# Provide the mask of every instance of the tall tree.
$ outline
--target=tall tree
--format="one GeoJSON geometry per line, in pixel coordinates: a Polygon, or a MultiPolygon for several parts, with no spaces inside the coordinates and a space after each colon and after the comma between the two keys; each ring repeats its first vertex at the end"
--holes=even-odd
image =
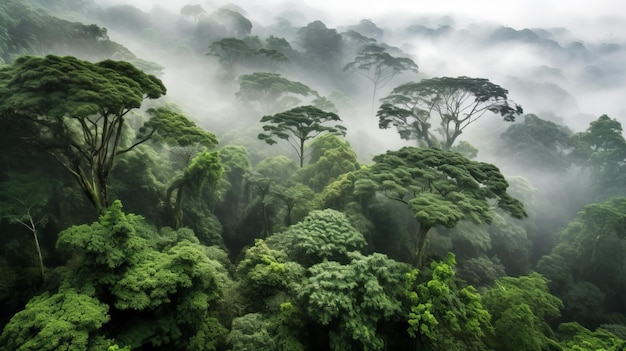
{"type": "Polygon", "coordinates": [[[353,61],[344,66],[344,71],[349,70],[358,73],[371,81],[373,85],[372,100],[372,107],[378,91],[388,83],[392,79],[396,76],[405,71],[418,72],[418,67],[411,58],[399,57],[394,57],[388,53],[384,47],[376,44],[369,44],[359,52],[353,61]]]}
{"type": "Polygon", "coordinates": [[[501,115],[505,121],[514,121],[516,116],[523,113],[522,107],[516,104],[511,106],[507,97],[508,91],[484,78],[473,78],[463,76],[455,78],[447,77],[439,77],[403,84],[397,87],[386,97],[381,99],[382,103],[377,113],[380,129],[387,129],[391,125],[396,127],[401,138],[407,140],[416,139],[420,145],[450,149],[457,138],[467,126],[471,124],[488,112],[501,115]],[[431,131],[433,115],[439,118],[439,128],[431,131]]]}
{"type": "Polygon", "coordinates": [[[455,270],[456,262],[455,257],[451,252],[444,261],[431,263],[432,277],[422,282],[418,282],[418,270],[415,269],[406,274],[405,294],[409,301],[410,311],[408,315],[408,334],[417,339],[419,344],[429,350],[485,350],[484,337],[491,331],[490,314],[483,306],[481,297],[473,286],[460,287],[455,278],[455,270]]]}
{"type": "Polygon", "coordinates": [[[327,28],[323,22],[317,20],[298,30],[297,35],[298,41],[300,45],[311,58],[312,62],[320,65],[324,64],[334,66],[341,54],[342,37],[335,29],[327,28]]]}
{"type": "Polygon", "coordinates": [[[175,178],[167,189],[165,199],[168,212],[171,218],[171,225],[174,229],[178,229],[182,224],[182,219],[183,213],[182,209],[184,196],[185,192],[191,191],[198,194],[204,185],[215,186],[223,174],[223,168],[220,163],[218,152],[203,151],[195,156],[184,170],[182,174],[175,178]],[[172,195],[176,193],[175,200],[172,201],[172,195]]]}
{"type": "Polygon", "coordinates": [[[341,135],[345,135],[347,129],[343,126],[338,124],[331,126],[325,125],[330,122],[337,122],[341,121],[338,115],[331,112],[326,112],[315,107],[308,105],[294,108],[290,110],[273,115],[265,116],[261,119],[261,123],[266,123],[262,129],[267,133],[259,133],[258,138],[271,145],[278,142],[275,138],[287,140],[296,152],[299,160],[300,168],[304,163],[305,142],[314,138],[323,133],[341,135]]]}
{"type": "Polygon", "coordinates": [[[109,176],[118,155],[129,151],[139,144],[146,141],[148,137],[129,144],[125,143],[123,136],[125,130],[127,114],[134,109],[139,108],[145,98],[155,99],[165,94],[166,90],[159,78],[144,73],[128,63],[108,60],[97,63],[92,63],[71,57],[48,56],[44,57],[23,57],[0,69],[0,118],[13,119],[26,119],[38,126],[37,133],[27,136],[40,150],[50,153],[73,176],[96,209],[100,212],[109,205],[107,185],[109,176]]]}
{"type": "Polygon", "coordinates": [[[250,56],[255,52],[243,40],[235,38],[223,38],[212,43],[208,46],[209,51],[206,55],[216,57],[218,61],[229,75],[234,77],[236,74],[236,66],[245,58],[250,56]]]}
{"type": "Polygon", "coordinates": [[[290,108],[298,104],[300,101],[296,96],[306,97],[311,95],[316,96],[320,96],[317,92],[306,85],[296,81],[292,81],[276,73],[262,72],[256,72],[248,75],[243,75],[239,77],[240,90],[235,95],[241,100],[246,103],[257,103],[260,107],[262,113],[266,114],[290,108]]]}
{"type": "Polygon", "coordinates": [[[596,193],[605,198],[609,196],[622,195],[626,195],[626,140],[624,139],[622,126],[620,122],[606,115],[602,115],[596,120],[590,123],[589,127],[585,131],[575,134],[572,139],[574,144],[574,149],[572,153],[572,157],[575,161],[591,170],[595,182],[594,186],[596,193]]]}
{"type": "Polygon", "coordinates": [[[526,217],[526,213],[521,202],[506,193],[508,183],[497,167],[491,164],[470,160],[455,152],[431,148],[405,147],[397,151],[392,151],[373,157],[374,163],[359,182],[367,184],[392,199],[406,204],[419,224],[415,234],[414,265],[421,266],[427,235],[435,226],[454,227],[460,221],[466,219],[476,223],[490,223],[493,219],[493,203],[516,218],[526,217]]]}
{"type": "Polygon", "coordinates": [[[52,193],[52,184],[42,179],[42,175],[37,173],[27,174],[13,174],[9,173],[7,181],[0,182],[0,221],[4,219],[10,223],[19,224],[25,228],[33,235],[42,281],[45,280],[45,270],[41,248],[38,235],[41,229],[47,222],[47,216],[43,210],[52,193]]]}

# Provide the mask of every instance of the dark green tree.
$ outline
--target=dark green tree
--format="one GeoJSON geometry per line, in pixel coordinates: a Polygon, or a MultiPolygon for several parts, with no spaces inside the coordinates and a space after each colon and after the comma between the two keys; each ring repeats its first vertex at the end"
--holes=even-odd
{"type": "Polygon", "coordinates": [[[344,138],[333,134],[327,134],[312,141],[308,147],[310,151],[309,164],[300,169],[296,176],[298,180],[306,184],[317,192],[321,192],[324,188],[342,174],[358,170],[360,166],[355,152],[344,138]]]}
{"type": "Polygon", "coordinates": [[[297,40],[299,44],[310,57],[311,61],[317,65],[325,64],[334,67],[339,60],[341,53],[342,37],[335,29],[327,28],[323,22],[316,20],[301,28],[297,32],[297,40]]]}
{"type": "Polygon", "coordinates": [[[45,270],[39,236],[40,231],[45,225],[48,219],[48,215],[44,212],[47,204],[52,196],[52,190],[53,184],[46,181],[40,173],[32,173],[30,174],[8,174],[8,180],[0,183],[0,220],[5,220],[13,224],[18,224],[27,229],[33,237],[37,254],[42,281],[45,281],[45,270]]]}
{"type": "Polygon", "coordinates": [[[518,105],[511,106],[507,97],[508,91],[484,78],[463,77],[443,77],[424,79],[419,82],[410,82],[397,87],[386,97],[381,100],[382,104],[377,113],[380,129],[386,129],[392,126],[396,127],[401,138],[407,140],[416,139],[420,145],[450,149],[466,127],[473,123],[488,112],[501,115],[505,121],[514,121],[516,116],[523,113],[522,108],[518,105]],[[438,122],[438,128],[432,129],[438,122]]]}
{"type": "Polygon", "coordinates": [[[181,228],[183,215],[183,204],[184,194],[187,192],[198,194],[203,186],[215,187],[222,176],[223,172],[223,168],[221,165],[218,152],[203,151],[195,156],[181,174],[174,179],[168,188],[165,195],[165,205],[168,213],[170,213],[171,221],[170,225],[175,229],[181,228]],[[175,192],[176,196],[172,202],[172,197],[175,192]]]}
{"type": "Polygon", "coordinates": [[[379,253],[365,256],[357,252],[352,252],[347,254],[350,260],[346,265],[335,261],[324,261],[312,266],[308,270],[308,278],[302,285],[298,292],[303,301],[308,317],[319,325],[326,328],[329,339],[329,345],[319,345],[334,351],[345,350],[383,350],[389,341],[384,334],[380,332],[380,328],[384,323],[394,319],[402,310],[402,287],[403,275],[407,269],[406,265],[390,259],[379,253]]]}
{"type": "Polygon", "coordinates": [[[13,119],[26,119],[39,127],[34,135],[26,135],[36,144],[37,149],[51,154],[76,180],[85,194],[99,212],[110,204],[107,186],[109,176],[118,155],[127,152],[148,139],[142,139],[127,145],[124,141],[127,114],[140,106],[145,98],[155,99],[165,94],[165,88],[160,80],[137,69],[128,63],[107,60],[95,64],[70,57],[47,56],[43,57],[23,57],[0,69],[0,118],[13,119]]]}
{"type": "Polygon", "coordinates": [[[596,120],[590,123],[589,127],[585,131],[578,133],[573,136],[574,149],[571,155],[574,161],[591,170],[594,181],[593,187],[597,195],[603,198],[610,196],[622,195],[626,195],[626,178],[625,174],[626,154],[626,141],[623,135],[623,130],[620,122],[606,115],[602,115],[596,120]]]}
{"type": "Polygon", "coordinates": [[[236,93],[237,98],[247,104],[258,104],[262,113],[266,114],[287,109],[297,105],[300,101],[298,97],[318,96],[318,93],[306,85],[296,81],[292,81],[283,77],[279,73],[261,72],[257,72],[247,75],[243,75],[239,77],[240,90],[236,93]]]}
{"type": "Polygon", "coordinates": [[[567,169],[571,163],[567,155],[572,147],[572,132],[566,127],[547,120],[542,119],[534,114],[526,114],[522,123],[517,123],[510,126],[501,136],[502,142],[499,147],[499,151],[508,158],[515,160],[515,164],[519,167],[519,172],[530,169],[534,170],[538,168],[551,171],[562,171],[567,169]]]}
{"type": "Polygon", "coordinates": [[[367,244],[362,234],[352,226],[347,217],[341,212],[330,209],[313,211],[300,222],[291,226],[281,233],[277,233],[267,239],[269,245],[282,249],[293,260],[307,267],[325,260],[336,261],[344,264],[349,260],[348,253],[363,249],[367,244]]]}
{"type": "Polygon", "coordinates": [[[542,257],[536,268],[551,281],[551,290],[566,303],[562,314],[570,321],[575,321],[593,329],[603,322],[608,322],[612,320],[611,314],[622,313],[625,309],[622,298],[625,291],[626,281],[624,277],[626,269],[626,231],[624,230],[626,222],[626,197],[614,197],[602,202],[587,205],[567,227],[559,233],[559,242],[549,255],[542,257]]]}
{"type": "Polygon", "coordinates": [[[55,293],[46,292],[31,299],[22,311],[18,312],[7,325],[0,336],[0,350],[13,350],[17,351],[38,350],[46,351],[61,350],[75,351],[84,350],[106,350],[115,343],[110,340],[106,340],[98,331],[106,323],[110,321],[109,307],[94,297],[70,287],[64,287],[55,293]]]}
{"type": "Polygon", "coordinates": [[[296,152],[299,162],[300,167],[303,167],[305,155],[305,143],[322,134],[326,134],[345,135],[346,129],[344,126],[337,124],[333,126],[326,125],[330,122],[341,122],[339,116],[333,113],[324,111],[309,105],[294,108],[290,110],[273,115],[264,116],[261,120],[265,133],[259,133],[258,138],[271,145],[277,143],[277,139],[287,140],[296,152]]]}
{"type": "Polygon", "coordinates": [[[409,301],[410,309],[408,316],[408,333],[418,340],[418,349],[437,350],[483,350],[487,349],[484,342],[485,336],[491,332],[490,315],[484,306],[480,295],[471,285],[461,288],[455,279],[455,270],[456,262],[455,257],[451,252],[445,260],[431,263],[432,277],[424,282],[418,283],[418,273],[416,269],[406,274],[405,293],[409,301]]]}
{"type": "Polygon", "coordinates": [[[254,50],[247,45],[242,39],[232,38],[225,38],[214,42],[208,47],[209,50],[207,55],[216,57],[219,62],[227,73],[235,78],[237,65],[254,53],[254,50]]]}
{"type": "Polygon", "coordinates": [[[431,229],[437,226],[454,227],[462,220],[469,220],[476,223],[490,223],[493,219],[493,209],[494,205],[509,213],[515,218],[527,217],[523,204],[506,192],[508,183],[497,167],[491,164],[470,160],[455,152],[431,148],[405,147],[397,151],[392,151],[373,157],[374,163],[358,182],[368,185],[363,189],[378,190],[388,197],[405,204],[419,224],[414,236],[414,265],[418,266],[422,264],[427,235],[431,229]]]}
{"type": "Polygon", "coordinates": [[[551,318],[558,317],[563,306],[561,300],[549,293],[546,279],[538,273],[532,273],[528,276],[514,277],[504,277],[497,280],[491,289],[486,292],[483,299],[484,305],[490,313],[495,330],[491,346],[497,350],[521,349],[528,350],[536,350],[559,349],[554,347],[556,343],[553,333],[547,322],[551,318]]]}
{"type": "Polygon", "coordinates": [[[618,351],[626,348],[626,340],[623,339],[603,328],[597,328],[594,332],[588,329],[575,322],[568,322],[558,326],[557,335],[560,340],[560,345],[563,350],[571,351],[595,351],[599,350],[614,351],[618,351]]]}

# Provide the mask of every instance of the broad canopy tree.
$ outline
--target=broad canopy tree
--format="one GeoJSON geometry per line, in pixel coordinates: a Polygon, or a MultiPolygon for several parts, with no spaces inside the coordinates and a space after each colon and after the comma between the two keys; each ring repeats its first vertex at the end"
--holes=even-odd
{"type": "Polygon", "coordinates": [[[439,77],[403,84],[397,87],[386,97],[381,99],[382,103],[377,113],[380,129],[386,129],[392,126],[396,127],[401,138],[407,140],[416,139],[420,145],[450,149],[466,127],[480,118],[487,112],[501,115],[505,121],[514,121],[515,117],[523,113],[522,107],[516,104],[511,105],[507,97],[508,91],[484,78],[462,77],[439,77]],[[439,127],[433,130],[433,117],[439,117],[439,127]]]}
{"type": "Polygon", "coordinates": [[[320,97],[317,92],[301,82],[292,81],[284,77],[277,73],[263,72],[257,72],[247,75],[243,75],[239,77],[240,90],[235,95],[241,100],[246,103],[258,103],[263,114],[267,114],[293,107],[300,102],[298,96],[304,97],[313,96],[320,97]]]}
{"type": "Polygon", "coordinates": [[[414,61],[409,58],[403,57],[395,57],[386,52],[385,48],[376,44],[370,44],[363,48],[357,55],[353,61],[345,65],[343,70],[356,72],[363,76],[372,82],[373,86],[372,99],[372,105],[379,90],[383,87],[392,79],[396,76],[407,71],[418,73],[418,66],[414,61]]]}
{"type": "Polygon", "coordinates": [[[96,63],[92,63],[71,57],[50,56],[43,57],[20,57],[13,64],[0,68],[0,117],[8,119],[26,119],[38,126],[37,133],[29,136],[30,140],[42,150],[54,156],[64,168],[70,172],[99,213],[109,205],[107,182],[117,156],[130,150],[147,139],[140,139],[129,145],[125,144],[123,140],[127,114],[134,109],[139,108],[145,98],[156,99],[165,94],[167,89],[156,76],[148,75],[126,62],[108,60],[96,63]]]}
{"type": "Polygon", "coordinates": [[[491,164],[470,160],[455,152],[432,148],[405,147],[397,151],[392,151],[373,157],[374,163],[365,173],[365,178],[356,181],[355,188],[361,183],[368,184],[370,190],[378,190],[391,199],[406,204],[414,217],[420,223],[415,235],[415,256],[413,264],[419,267],[422,263],[427,235],[435,226],[454,227],[459,221],[467,219],[475,223],[490,223],[493,218],[493,204],[516,218],[522,219],[527,216],[522,203],[507,193],[508,183],[497,167],[491,164]]]}
{"type": "Polygon", "coordinates": [[[342,121],[337,114],[330,112],[326,112],[310,105],[305,106],[296,107],[287,111],[273,115],[263,116],[260,123],[266,123],[262,126],[265,133],[259,133],[258,138],[271,145],[277,143],[277,139],[287,140],[297,153],[300,167],[304,165],[305,151],[305,145],[306,141],[313,139],[323,133],[339,135],[346,135],[346,128],[339,124],[333,126],[327,124],[329,123],[342,121]]]}

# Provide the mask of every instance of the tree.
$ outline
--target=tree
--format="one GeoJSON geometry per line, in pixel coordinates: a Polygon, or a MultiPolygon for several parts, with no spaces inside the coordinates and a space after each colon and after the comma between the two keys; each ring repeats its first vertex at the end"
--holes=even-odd
{"type": "Polygon", "coordinates": [[[100,336],[99,329],[110,320],[109,307],[90,295],[69,287],[65,287],[53,294],[46,292],[31,299],[22,311],[13,316],[0,336],[1,350],[18,350],[22,351],[33,350],[52,351],[61,349],[71,351],[88,350],[105,350],[114,343],[100,336]]]}
{"type": "Polygon", "coordinates": [[[570,165],[572,161],[568,159],[567,154],[572,147],[572,133],[567,127],[559,125],[553,122],[542,119],[533,114],[526,114],[523,123],[517,123],[510,126],[501,136],[502,145],[499,149],[502,155],[506,155],[507,158],[513,158],[519,167],[519,171],[541,168],[542,169],[557,171],[565,171],[570,165]]]}
{"type": "Polygon", "coordinates": [[[241,39],[233,38],[225,38],[214,42],[208,46],[209,51],[207,55],[216,57],[218,61],[229,75],[234,77],[236,72],[236,65],[243,59],[252,55],[254,51],[241,39]]]}
{"type": "Polygon", "coordinates": [[[330,345],[321,345],[321,348],[329,348],[334,351],[345,350],[385,350],[386,338],[380,331],[380,325],[398,315],[401,311],[402,287],[402,277],[407,268],[404,264],[394,261],[379,253],[365,256],[358,252],[352,252],[347,254],[350,260],[346,265],[335,261],[323,261],[308,269],[308,278],[302,285],[298,292],[303,302],[309,318],[328,329],[330,345]]]}
{"type": "Polygon", "coordinates": [[[11,223],[19,224],[26,228],[33,236],[35,244],[42,281],[45,281],[45,270],[42,253],[38,237],[41,227],[47,223],[48,216],[42,211],[51,196],[52,190],[52,184],[42,180],[43,175],[36,173],[30,174],[8,174],[9,180],[0,183],[0,220],[4,219],[11,223]]]}
{"type": "Polygon", "coordinates": [[[389,81],[402,72],[409,71],[416,73],[418,72],[418,67],[411,58],[394,57],[387,53],[386,49],[376,44],[369,44],[359,52],[353,61],[345,65],[343,71],[349,70],[358,73],[371,81],[373,85],[372,100],[372,107],[377,94],[380,89],[386,85],[389,81]]]}
{"type": "Polygon", "coordinates": [[[310,23],[306,26],[299,29],[297,33],[298,42],[307,54],[311,56],[313,62],[317,64],[327,64],[332,65],[339,60],[338,59],[341,54],[341,49],[342,39],[335,29],[330,29],[322,22],[317,20],[310,23]]]}
{"type": "Polygon", "coordinates": [[[243,75],[239,77],[240,90],[235,95],[241,100],[246,103],[255,103],[259,104],[263,113],[270,113],[277,110],[286,109],[297,105],[300,101],[296,96],[306,97],[311,95],[318,96],[318,93],[305,84],[287,79],[276,73],[262,72],[256,72],[249,75],[243,75]]]}
{"type": "Polygon", "coordinates": [[[428,232],[433,228],[439,225],[450,228],[456,226],[459,221],[466,219],[476,223],[490,223],[493,218],[492,205],[496,205],[516,218],[525,218],[526,214],[522,203],[506,193],[508,183],[497,167],[491,164],[470,160],[455,152],[431,148],[405,147],[397,151],[389,151],[385,154],[378,155],[373,158],[375,162],[358,182],[366,183],[390,198],[406,205],[419,224],[414,240],[414,265],[421,265],[428,232]]]}
{"type": "Polygon", "coordinates": [[[612,313],[624,313],[625,309],[622,298],[626,290],[626,253],[626,216],[626,197],[613,197],[602,202],[589,204],[559,234],[559,242],[549,255],[543,257],[536,267],[552,281],[551,290],[566,303],[563,315],[588,327],[596,327],[604,321],[610,321],[612,313]]]}
{"type": "Polygon", "coordinates": [[[593,175],[595,192],[603,197],[619,195],[626,195],[626,179],[625,175],[626,159],[626,141],[623,136],[623,130],[620,122],[606,115],[602,115],[596,120],[590,123],[589,127],[584,131],[576,134],[572,137],[574,149],[571,155],[574,161],[591,170],[593,175]]]}
{"type": "Polygon", "coordinates": [[[128,63],[108,60],[97,63],[92,63],[71,57],[48,56],[44,57],[20,57],[13,64],[0,68],[0,108],[1,118],[12,119],[26,119],[38,126],[37,133],[28,136],[38,149],[51,154],[74,178],[93,205],[100,212],[108,206],[109,200],[107,185],[109,176],[117,157],[149,139],[145,138],[128,145],[124,141],[127,114],[134,109],[139,108],[145,98],[155,99],[165,94],[166,89],[160,80],[137,69],[128,63]]]}
{"type": "Polygon", "coordinates": [[[271,145],[278,142],[275,138],[287,140],[296,152],[299,162],[301,168],[304,164],[305,142],[314,138],[323,133],[339,135],[345,135],[347,129],[339,124],[332,126],[324,125],[330,122],[342,121],[337,114],[326,112],[315,107],[308,105],[294,108],[290,110],[276,114],[262,117],[261,123],[266,123],[262,129],[267,133],[259,133],[258,138],[271,145]]]}
{"type": "Polygon", "coordinates": [[[483,306],[480,295],[471,285],[461,288],[455,280],[455,270],[456,262],[455,257],[451,252],[445,260],[431,263],[432,277],[424,282],[417,283],[418,273],[416,269],[406,273],[405,292],[410,304],[410,311],[408,315],[408,333],[413,337],[418,339],[420,344],[426,346],[433,350],[485,350],[484,337],[491,331],[490,314],[483,306]]]}
{"type": "Polygon", "coordinates": [[[557,331],[557,337],[561,340],[559,344],[566,351],[595,351],[599,350],[616,351],[626,348],[626,341],[607,330],[603,328],[598,328],[594,331],[589,330],[575,322],[569,322],[560,324],[557,331]]]}
{"type": "Polygon", "coordinates": [[[494,348],[498,350],[520,349],[529,350],[539,350],[553,349],[555,343],[552,331],[545,320],[559,316],[563,304],[561,300],[549,293],[546,279],[538,273],[532,273],[528,276],[514,277],[504,277],[497,280],[492,288],[486,292],[483,299],[484,305],[490,313],[495,329],[494,348]]]}
{"type": "Polygon", "coordinates": [[[407,140],[416,139],[419,144],[431,147],[451,148],[457,138],[467,126],[471,124],[488,112],[501,115],[505,121],[514,121],[516,116],[524,113],[520,105],[510,106],[507,97],[508,91],[484,78],[463,77],[443,77],[424,79],[419,82],[410,82],[397,87],[386,97],[381,99],[382,103],[377,113],[380,129],[387,129],[391,125],[397,128],[401,138],[407,140]],[[439,118],[439,128],[431,131],[433,114],[439,118]]]}
{"type": "Polygon", "coordinates": [[[168,188],[165,197],[166,205],[171,214],[171,225],[174,229],[178,229],[182,224],[182,217],[183,215],[182,208],[185,191],[191,191],[197,194],[204,185],[215,186],[223,174],[223,168],[220,163],[218,152],[214,152],[204,151],[195,156],[184,170],[183,173],[174,179],[168,188]],[[172,202],[172,194],[176,191],[176,198],[172,202]]]}
{"type": "Polygon", "coordinates": [[[317,192],[321,192],[325,187],[339,176],[343,174],[358,170],[360,166],[357,160],[357,155],[346,140],[336,135],[330,134],[319,137],[312,141],[309,147],[311,151],[309,160],[309,164],[299,170],[296,176],[299,181],[308,185],[317,192]]]}
{"type": "MultiPolygon", "coordinates": [[[[133,349],[152,348],[199,350],[215,350],[218,343],[226,336],[226,330],[218,320],[218,303],[226,288],[232,283],[225,268],[221,262],[227,256],[221,250],[200,245],[193,232],[186,228],[175,230],[165,228],[157,232],[139,216],[122,212],[122,203],[116,199],[95,223],[73,226],[61,232],[57,241],[57,249],[70,260],[61,275],[61,287],[67,286],[80,292],[96,298],[108,307],[110,322],[102,326],[98,333],[109,336],[133,349]]],[[[80,311],[74,304],[72,308],[64,307],[58,312],[58,316],[71,316],[71,311],[80,311]]]]}
{"type": "Polygon", "coordinates": [[[178,163],[183,167],[188,166],[191,160],[195,155],[204,150],[212,150],[218,143],[217,138],[214,134],[199,127],[189,118],[175,108],[165,107],[149,108],[147,112],[151,117],[140,129],[139,137],[144,138],[150,135],[153,141],[170,146],[172,149],[169,151],[178,158],[178,163]]]}
{"type": "Polygon", "coordinates": [[[345,263],[349,260],[349,253],[363,249],[366,245],[365,239],[361,233],[351,225],[347,217],[341,212],[330,209],[311,211],[302,221],[267,239],[267,243],[283,250],[295,261],[306,267],[327,260],[345,263]]]}
{"type": "Polygon", "coordinates": [[[198,21],[198,17],[203,14],[206,14],[206,12],[202,7],[202,6],[198,4],[194,4],[194,5],[189,4],[183,6],[180,11],[180,14],[186,17],[193,17],[196,22],[198,21]]]}

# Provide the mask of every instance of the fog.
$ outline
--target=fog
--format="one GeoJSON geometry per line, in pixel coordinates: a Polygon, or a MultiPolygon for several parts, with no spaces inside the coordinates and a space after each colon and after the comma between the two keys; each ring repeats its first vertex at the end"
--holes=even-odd
{"type": "MultiPolygon", "coordinates": [[[[376,40],[397,49],[395,54],[412,58],[419,66],[419,76],[398,78],[381,89],[377,97],[383,97],[396,85],[405,81],[438,76],[467,76],[487,78],[509,90],[509,98],[524,107],[524,111],[566,125],[575,132],[586,129],[589,123],[604,113],[626,124],[626,109],[621,101],[626,94],[626,69],[623,64],[626,58],[626,20],[620,17],[626,8],[621,2],[608,0],[591,2],[533,1],[502,3],[484,0],[471,2],[456,0],[419,3],[407,0],[379,1],[361,1],[357,7],[352,2],[329,1],[297,1],[271,0],[259,2],[241,1],[175,1],[163,2],[152,0],[126,2],[122,0],[98,0],[98,4],[104,8],[125,4],[133,5],[152,18],[158,36],[172,34],[172,41],[178,40],[174,32],[182,30],[180,10],[186,4],[200,4],[209,13],[224,5],[239,12],[253,23],[250,35],[258,35],[262,41],[271,34],[293,41],[296,30],[318,19],[341,34],[364,18],[370,20],[383,32],[376,40]],[[278,18],[286,19],[293,30],[287,31],[280,27],[278,18]]],[[[163,79],[168,89],[168,97],[185,108],[207,128],[223,134],[230,128],[254,128],[252,121],[260,116],[242,116],[241,105],[234,97],[238,87],[236,83],[217,79],[219,67],[214,58],[203,55],[210,42],[203,43],[195,55],[187,55],[124,30],[111,24],[110,19],[98,23],[108,28],[111,39],[124,45],[143,59],[156,62],[165,67],[163,79]]],[[[354,99],[359,93],[365,96],[369,83],[350,76],[351,86],[337,86],[337,82],[301,67],[286,67],[280,73],[290,79],[303,82],[326,96],[334,91],[352,90],[353,104],[338,111],[349,129],[348,138],[364,159],[382,150],[405,144],[394,131],[380,131],[370,105],[354,99]],[[368,147],[356,144],[368,139],[368,147]]],[[[486,131],[496,136],[509,126],[505,123],[495,123],[492,116],[487,116],[463,134],[463,138],[484,149],[486,131]]],[[[345,53],[342,65],[355,57],[345,53]]],[[[188,28],[194,27],[193,20],[186,19],[188,28]]]]}

